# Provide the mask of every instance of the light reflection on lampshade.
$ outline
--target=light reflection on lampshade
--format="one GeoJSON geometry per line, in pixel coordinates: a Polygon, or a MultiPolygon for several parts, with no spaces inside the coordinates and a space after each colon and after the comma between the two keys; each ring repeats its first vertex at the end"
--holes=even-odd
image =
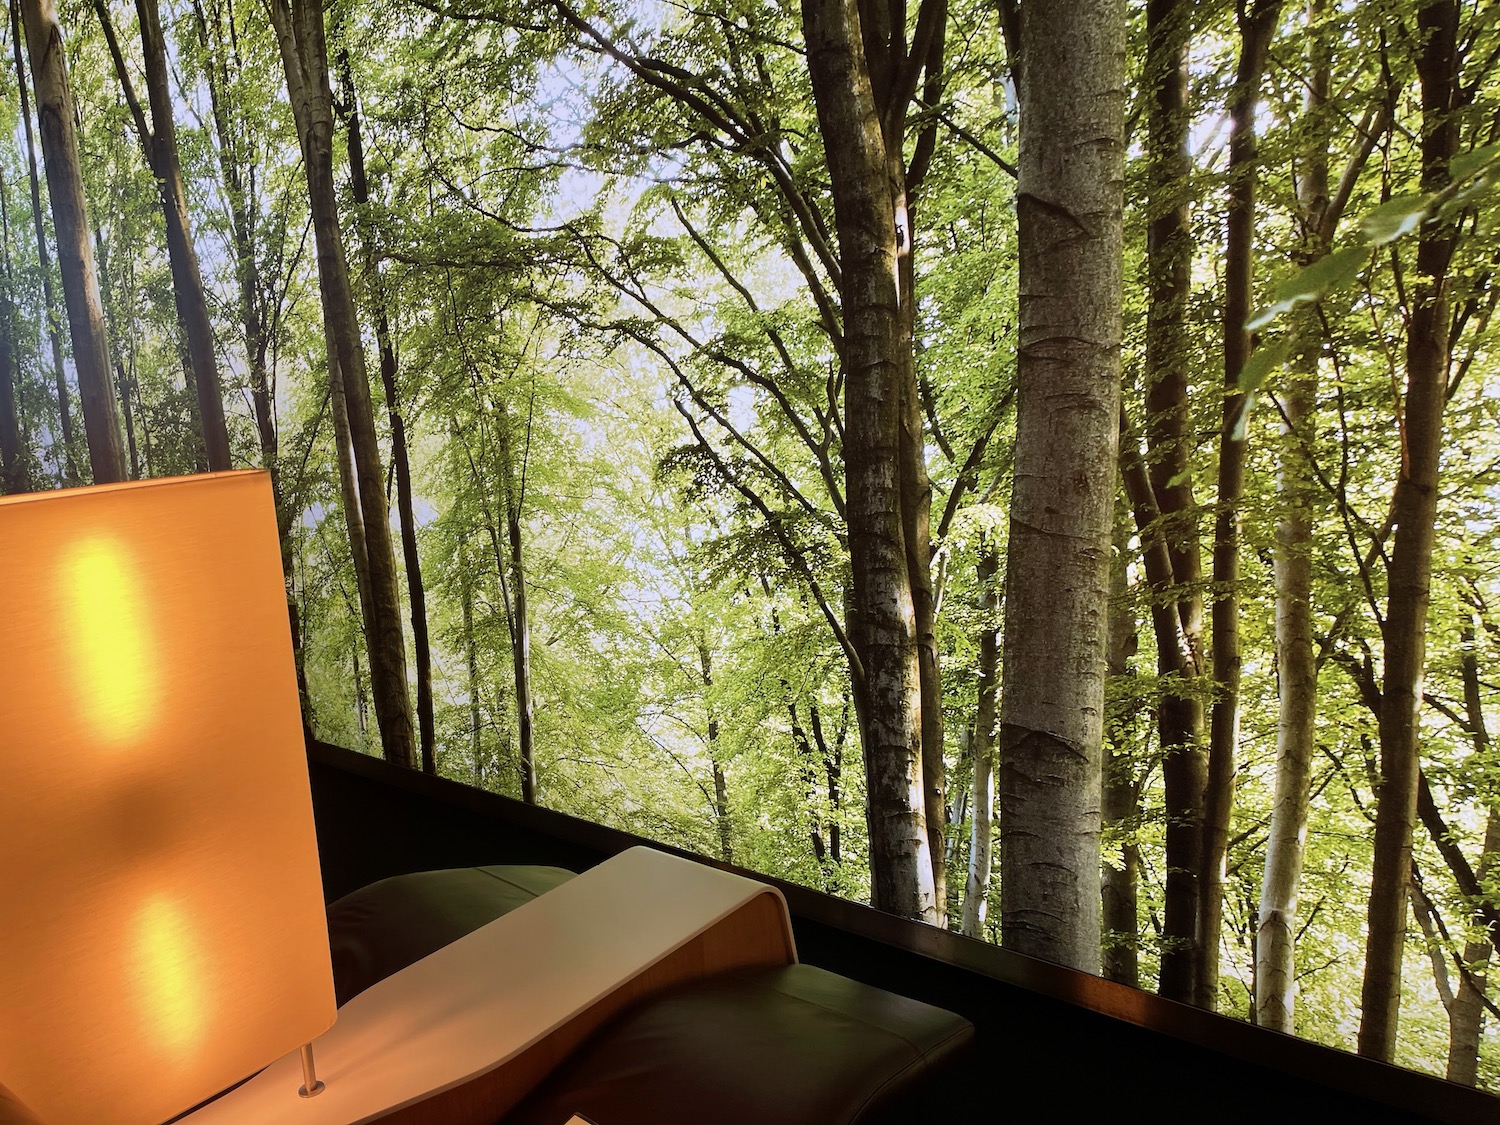
{"type": "Polygon", "coordinates": [[[157,638],[148,614],[149,594],[139,588],[139,566],[129,543],[117,539],[82,537],[63,553],[54,577],[54,599],[65,615],[59,622],[69,647],[70,680],[80,718],[86,721],[101,744],[130,744],[148,727],[160,690],[154,676],[157,638]]]}
{"type": "Polygon", "coordinates": [[[335,1014],[328,944],[274,511],[266,473],[226,473],[0,499],[0,931],[0,1079],[48,1125],[158,1125],[327,1030],[335,1014]]]}

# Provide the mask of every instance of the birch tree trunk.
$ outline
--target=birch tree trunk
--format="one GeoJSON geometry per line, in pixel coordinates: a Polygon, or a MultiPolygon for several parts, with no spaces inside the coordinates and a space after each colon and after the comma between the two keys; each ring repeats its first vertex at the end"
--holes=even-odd
{"type": "Polygon", "coordinates": [[[69,87],[60,28],[52,0],[21,0],[37,107],[38,121],[58,248],[58,254],[94,484],[122,481],[128,478],[118,406],[112,386],[110,358],[85,204],[74,121],[74,108],[69,87]]]}
{"type": "MultiPolygon", "coordinates": [[[[1447,276],[1453,249],[1452,225],[1440,222],[1424,226],[1419,236],[1406,341],[1406,390],[1401,421],[1402,457],[1393,506],[1395,529],[1388,574],[1388,604],[1383,628],[1384,674],[1379,722],[1380,774],[1358,1053],[1386,1061],[1393,1057],[1399,1010],[1402,959],[1419,770],[1418,711],[1421,700],[1437,501],[1438,474],[1449,354],[1447,276]]],[[[1417,63],[1422,111],[1422,188],[1429,192],[1447,184],[1449,162],[1456,150],[1457,125],[1453,118],[1459,65],[1457,0],[1436,0],[1417,11],[1421,50],[1417,63]]]]}
{"type": "Polygon", "coordinates": [[[977,571],[981,620],[978,665],[978,703],[972,745],[973,759],[971,830],[970,854],[960,931],[970,937],[983,938],[992,870],[994,781],[994,747],[999,689],[999,627],[995,586],[999,562],[997,546],[988,539],[981,548],[977,571]]]}
{"type": "Polygon", "coordinates": [[[369,575],[369,602],[364,612],[372,695],[383,753],[387,760],[409,767],[417,766],[398,588],[385,493],[385,478],[374,424],[364,349],[357,320],[335,190],[332,153],[333,113],[321,8],[309,0],[271,0],[268,8],[275,28],[304,161],[316,246],[331,395],[336,402],[342,396],[347,412],[369,575]]]}
{"type": "Polygon", "coordinates": [[[1109,565],[1114,505],[1120,383],[1125,49],[1125,7],[1119,0],[1062,0],[1028,9],[1022,24],[1018,209],[1021,292],[1015,463],[1007,563],[1000,739],[1001,939],[1006,947],[1094,973],[1100,966],[1100,765],[1109,565]]]}
{"type": "Polygon", "coordinates": [[[1214,697],[1210,718],[1210,743],[1204,803],[1204,834],[1197,933],[1203,961],[1192,999],[1199,1006],[1213,1011],[1217,1004],[1226,852],[1233,806],[1235,762],[1239,731],[1241,656],[1239,628],[1240,506],[1244,491],[1247,440],[1234,440],[1234,429],[1245,407],[1245,395],[1237,390],[1240,371],[1251,354],[1251,337],[1245,326],[1252,312],[1254,232],[1258,170],[1254,109],[1259,97],[1268,52],[1281,6],[1280,0],[1238,0],[1240,52],[1230,100],[1229,175],[1223,326],[1224,389],[1212,566],[1211,638],[1214,697]]]}
{"type": "MultiPolygon", "coordinates": [[[[1295,949],[1298,926],[1298,891],[1304,856],[1312,766],[1316,742],[1317,678],[1312,619],[1313,506],[1316,486],[1311,461],[1315,451],[1318,366],[1323,337],[1313,316],[1302,320],[1302,349],[1290,368],[1283,398],[1284,426],[1279,458],[1278,499],[1281,513],[1274,552],[1275,634],[1279,695],[1276,778],[1258,914],[1254,999],[1257,1025],[1292,1034],[1296,995],[1295,949]]],[[[1306,236],[1306,261],[1312,261],[1328,253],[1324,223],[1329,207],[1328,129],[1322,125],[1331,82],[1328,35],[1323,26],[1328,0],[1307,0],[1311,58],[1303,110],[1312,134],[1300,167],[1298,201],[1306,236]]]]}

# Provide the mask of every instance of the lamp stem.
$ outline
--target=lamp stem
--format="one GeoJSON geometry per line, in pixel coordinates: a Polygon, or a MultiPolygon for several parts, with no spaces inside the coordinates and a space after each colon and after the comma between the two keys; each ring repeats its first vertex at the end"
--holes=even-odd
{"type": "Polygon", "coordinates": [[[312,1045],[308,1043],[303,1045],[300,1049],[304,1081],[298,1092],[301,1097],[310,1098],[322,1092],[325,1087],[324,1083],[316,1078],[314,1059],[312,1045]]]}

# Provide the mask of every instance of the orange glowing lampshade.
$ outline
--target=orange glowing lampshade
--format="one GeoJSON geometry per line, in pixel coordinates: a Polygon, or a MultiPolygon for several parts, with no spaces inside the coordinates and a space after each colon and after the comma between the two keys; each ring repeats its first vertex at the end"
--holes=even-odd
{"type": "Polygon", "coordinates": [[[236,472],[0,498],[0,1080],[47,1125],[159,1125],[324,1032],[335,1016],[328,941],[273,502],[267,473],[236,472]]]}

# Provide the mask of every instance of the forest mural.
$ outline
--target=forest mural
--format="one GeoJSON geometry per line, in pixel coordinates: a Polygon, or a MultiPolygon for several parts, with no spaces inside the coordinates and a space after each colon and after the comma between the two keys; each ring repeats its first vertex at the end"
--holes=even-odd
{"type": "Polygon", "coordinates": [[[1318,1041],[1500,1090],[1500,1015],[1488,979],[1500,915],[1500,427],[1500,287],[1500,6],[1473,2],[886,0],[522,0],[11,0],[0,123],[0,479],[6,492],[253,466],[271,470],[306,720],[317,738],[615,826],[1318,1041]]]}

